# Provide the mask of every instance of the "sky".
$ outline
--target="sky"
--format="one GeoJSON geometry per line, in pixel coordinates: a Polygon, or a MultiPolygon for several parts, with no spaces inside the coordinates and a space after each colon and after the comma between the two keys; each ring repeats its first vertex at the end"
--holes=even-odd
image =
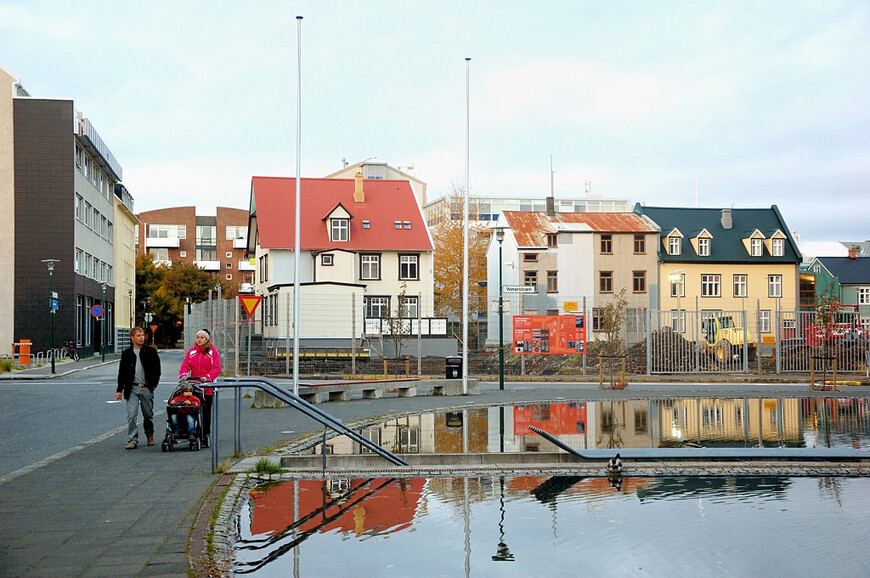
{"type": "Polygon", "coordinates": [[[413,167],[413,175],[427,183],[429,202],[468,182],[472,196],[545,197],[552,188],[556,198],[613,197],[652,206],[779,207],[788,227],[804,241],[860,241],[870,237],[870,3],[852,0],[695,2],[601,1],[489,1],[234,1],[0,0],[0,65],[15,75],[33,97],[73,98],[76,109],[89,118],[123,168],[123,181],[135,200],[135,211],[196,204],[201,214],[214,214],[214,206],[248,208],[251,176],[296,176],[299,73],[301,68],[301,176],[318,178],[370,157],[397,167],[413,167]]]}

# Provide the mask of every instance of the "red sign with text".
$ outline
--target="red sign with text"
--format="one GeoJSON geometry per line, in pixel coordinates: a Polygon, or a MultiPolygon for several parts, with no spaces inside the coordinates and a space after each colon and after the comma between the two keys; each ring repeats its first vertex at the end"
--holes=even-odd
{"type": "Polygon", "coordinates": [[[534,315],[530,316],[513,316],[513,351],[517,354],[563,354],[584,353],[586,340],[585,315],[534,315]]]}

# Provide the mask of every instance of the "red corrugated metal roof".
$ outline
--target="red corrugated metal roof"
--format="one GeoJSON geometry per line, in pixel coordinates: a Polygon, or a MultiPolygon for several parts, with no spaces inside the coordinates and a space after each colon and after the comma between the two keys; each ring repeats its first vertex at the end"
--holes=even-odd
{"type": "MultiPolygon", "coordinates": [[[[355,183],[353,179],[302,178],[301,183],[301,211],[303,216],[300,233],[303,250],[384,250],[433,251],[433,244],[424,220],[421,208],[408,181],[390,180],[364,180],[365,203],[356,203],[353,197],[355,183]],[[349,242],[333,242],[329,239],[327,218],[339,205],[351,215],[349,242]],[[402,222],[402,229],[396,229],[395,221],[402,222]],[[370,228],[363,228],[363,221],[369,221],[370,228]],[[410,230],[403,227],[406,220],[410,225],[410,230]]],[[[295,221],[294,217],[296,182],[295,178],[270,177],[252,177],[253,204],[257,219],[258,240],[261,247],[271,249],[294,249],[295,221]]]]}
{"type": "Polygon", "coordinates": [[[556,213],[552,218],[541,212],[515,211],[504,211],[504,216],[519,246],[523,247],[546,246],[545,233],[557,233],[563,225],[584,225],[594,232],[601,233],[651,233],[658,232],[656,226],[644,218],[633,213],[623,212],[556,213]]]}

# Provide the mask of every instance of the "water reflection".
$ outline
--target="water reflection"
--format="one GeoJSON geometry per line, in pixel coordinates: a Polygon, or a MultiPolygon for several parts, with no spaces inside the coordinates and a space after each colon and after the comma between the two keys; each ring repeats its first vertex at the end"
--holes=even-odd
{"type": "Polygon", "coordinates": [[[258,485],[251,489],[238,521],[240,537],[235,548],[235,573],[261,576],[356,575],[496,575],[504,576],[563,575],[664,574],[813,575],[835,566],[844,575],[862,575],[864,554],[870,543],[870,524],[865,517],[870,498],[870,480],[859,478],[726,477],[722,478],[625,478],[618,492],[605,477],[587,478],[572,476],[499,476],[493,477],[388,479],[300,480],[258,485]],[[615,569],[598,565],[607,556],[623,561],[615,569]],[[838,528],[838,532],[813,532],[811,528],[838,528]],[[771,546],[770,535],[788,536],[771,546]],[[772,559],[779,565],[767,569],[772,559]]]}
{"type": "MultiPolygon", "coordinates": [[[[685,446],[750,447],[867,447],[870,442],[870,421],[867,398],[707,398],[693,399],[539,403],[403,416],[360,430],[367,438],[396,453],[421,453],[550,452],[557,451],[554,445],[529,430],[529,426],[539,427],[576,449],[674,447],[685,446]]],[[[326,452],[334,454],[361,453],[360,445],[341,435],[326,441],[326,452]]],[[[318,444],[312,451],[319,454],[324,450],[318,444]]]]}

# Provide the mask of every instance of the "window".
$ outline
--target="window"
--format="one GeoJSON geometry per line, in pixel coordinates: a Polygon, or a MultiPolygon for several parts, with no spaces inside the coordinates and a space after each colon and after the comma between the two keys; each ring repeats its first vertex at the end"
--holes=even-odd
{"type": "Polygon", "coordinates": [[[90,179],[91,173],[91,164],[92,166],[91,160],[89,156],[85,156],[84,159],[84,173],[86,177],[86,178],[90,179]]]}
{"type": "Polygon", "coordinates": [[[609,271],[600,272],[599,283],[599,288],[600,292],[605,293],[613,293],[613,273],[609,271]]]}
{"type": "Polygon", "coordinates": [[[91,222],[93,210],[91,203],[86,202],[85,204],[84,221],[85,225],[90,228],[92,225],[92,220],[91,222]]]}
{"type": "Polygon", "coordinates": [[[547,247],[550,248],[556,248],[557,246],[557,234],[553,233],[547,233],[546,235],[546,239],[547,247]]]}
{"type": "Polygon", "coordinates": [[[331,240],[334,242],[345,242],[349,240],[349,224],[348,219],[341,219],[335,218],[331,220],[331,240]]]}
{"type": "Polygon", "coordinates": [[[322,254],[321,257],[321,265],[324,266],[333,266],[333,255],[331,254],[322,254]]]}
{"type": "Polygon", "coordinates": [[[404,296],[402,299],[401,306],[400,317],[410,319],[416,319],[418,315],[418,298],[415,296],[404,296]]]}
{"type": "Polygon", "coordinates": [[[608,234],[602,234],[600,239],[601,247],[601,254],[612,254],[612,235],[608,234]]]}
{"type": "Polygon", "coordinates": [[[76,266],[75,271],[80,274],[84,275],[86,271],[85,266],[85,253],[80,249],[76,249],[76,266]]]}
{"type": "Polygon", "coordinates": [[[398,220],[394,221],[394,226],[396,230],[400,230],[402,227],[402,222],[398,220]]]}
{"type": "Polygon", "coordinates": [[[225,231],[225,240],[233,240],[239,238],[246,238],[247,232],[247,226],[226,226],[225,231]]]}
{"type": "Polygon", "coordinates": [[[149,251],[155,261],[169,261],[169,248],[150,248],[149,251]]]}
{"type": "Polygon", "coordinates": [[[870,287],[857,287],[857,303],[860,305],[866,305],[870,304],[870,287]]]}
{"type": "Polygon", "coordinates": [[[360,279],[369,280],[375,280],[380,279],[380,255],[376,254],[364,254],[360,256],[360,279]]]}
{"type": "Polygon", "coordinates": [[[524,286],[530,286],[537,287],[537,271],[524,271],[524,286]]]}
{"type": "Polygon", "coordinates": [[[679,310],[671,310],[671,327],[673,331],[680,333],[685,333],[686,329],[686,311],[681,309],[679,310]]]}
{"type": "Polygon", "coordinates": [[[639,235],[635,234],[634,237],[634,254],[646,254],[645,243],[645,235],[639,235]]]}
{"type": "Polygon", "coordinates": [[[81,222],[83,218],[84,205],[84,201],[82,196],[76,193],[75,204],[75,218],[81,222]]]}
{"type": "Polygon", "coordinates": [[[538,258],[538,257],[537,253],[524,253],[523,256],[523,261],[526,262],[537,262],[538,258]]]}
{"type": "Polygon", "coordinates": [[[260,283],[268,281],[269,277],[268,259],[268,255],[264,255],[259,258],[259,279],[260,283]]]}
{"type": "Polygon", "coordinates": [[[763,244],[761,239],[757,238],[750,239],[750,252],[751,256],[762,256],[762,252],[763,244]]]}
{"type": "Polygon", "coordinates": [[[107,240],[111,243],[113,243],[113,225],[111,221],[109,221],[107,227],[107,240]]]}
{"type": "Polygon", "coordinates": [[[759,313],[758,325],[760,333],[770,333],[771,329],[770,318],[771,310],[760,310],[759,313]]]}
{"type": "Polygon", "coordinates": [[[784,256],[784,239],[778,238],[773,238],[771,244],[772,256],[784,256]]]}
{"type": "Polygon", "coordinates": [[[231,251],[227,251],[226,253],[225,251],[225,258],[232,258],[232,253],[231,251]]]}
{"type": "Polygon", "coordinates": [[[225,268],[228,269],[232,269],[232,264],[231,262],[227,262],[226,264],[225,262],[225,268]]]}
{"type": "Polygon", "coordinates": [[[737,298],[744,298],[748,296],[747,287],[747,275],[743,274],[735,274],[733,277],[733,296],[737,298]]]}
{"type": "Polygon", "coordinates": [[[148,226],[148,237],[153,238],[171,238],[186,239],[186,225],[153,224],[148,226]]]}
{"type": "Polygon", "coordinates": [[[558,280],[557,271],[547,271],[547,293],[554,293],[558,292],[558,280]]]}
{"type": "Polygon", "coordinates": [[[368,220],[363,220],[362,223],[363,229],[370,229],[370,221],[368,220]]]}
{"type": "Polygon", "coordinates": [[[404,280],[415,280],[419,279],[418,264],[418,255],[399,255],[399,279],[404,280]]]}
{"type": "Polygon", "coordinates": [[[196,245],[212,246],[216,245],[216,226],[212,225],[196,225],[196,245]]]}
{"type": "Polygon", "coordinates": [[[184,250],[180,250],[179,252],[179,256],[182,258],[186,258],[187,256],[187,252],[184,250]]]}
{"type": "Polygon", "coordinates": [[[383,318],[387,317],[389,310],[389,305],[390,297],[373,297],[365,297],[365,318],[383,318]]]}
{"type": "Polygon", "coordinates": [[[195,261],[217,261],[217,251],[214,249],[201,249],[197,248],[196,251],[195,261]]]}
{"type": "Polygon", "coordinates": [[[592,315],[592,331],[602,331],[603,308],[593,308],[592,315]]]}
{"type": "Polygon", "coordinates": [[[703,237],[704,238],[698,238],[698,256],[710,256],[711,250],[711,239],[703,237]]]}
{"type": "Polygon", "coordinates": [[[712,274],[710,275],[702,275],[701,282],[701,297],[721,297],[721,276],[717,274],[712,274]]]}
{"type": "Polygon", "coordinates": [[[670,255],[681,255],[681,238],[677,236],[672,236],[668,238],[668,251],[670,255]]]}
{"type": "Polygon", "coordinates": [[[403,227],[405,230],[409,230],[411,229],[411,225],[410,221],[403,221],[403,227]]]}
{"type": "Polygon", "coordinates": [[[646,293],[646,271],[633,271],[633,293],[646,293]]]}
{"type": "Polygon", "coordinates": [[[75,148],[75,164],[77,168],[82,169],[83,159],[83,150],[80,145],[76,143],[75,148]]]}
{"type": "Polygon", "coordinates": [[[225,275],[226,280],[232,280],[233,275],[229,273],[225,275]]]}
{"type": "Polygon", "coordinates": [[[685,297],[685,275],[686,274],[682,273],[677,275],[672,274],[670,278],[671,290],[671,297],[685,297]]]}
{"type": "Polygon", "coordinates": [[[768,287],[769,297],[776,298],[782,297],[782,275],[768,275],[768,287]]]}

